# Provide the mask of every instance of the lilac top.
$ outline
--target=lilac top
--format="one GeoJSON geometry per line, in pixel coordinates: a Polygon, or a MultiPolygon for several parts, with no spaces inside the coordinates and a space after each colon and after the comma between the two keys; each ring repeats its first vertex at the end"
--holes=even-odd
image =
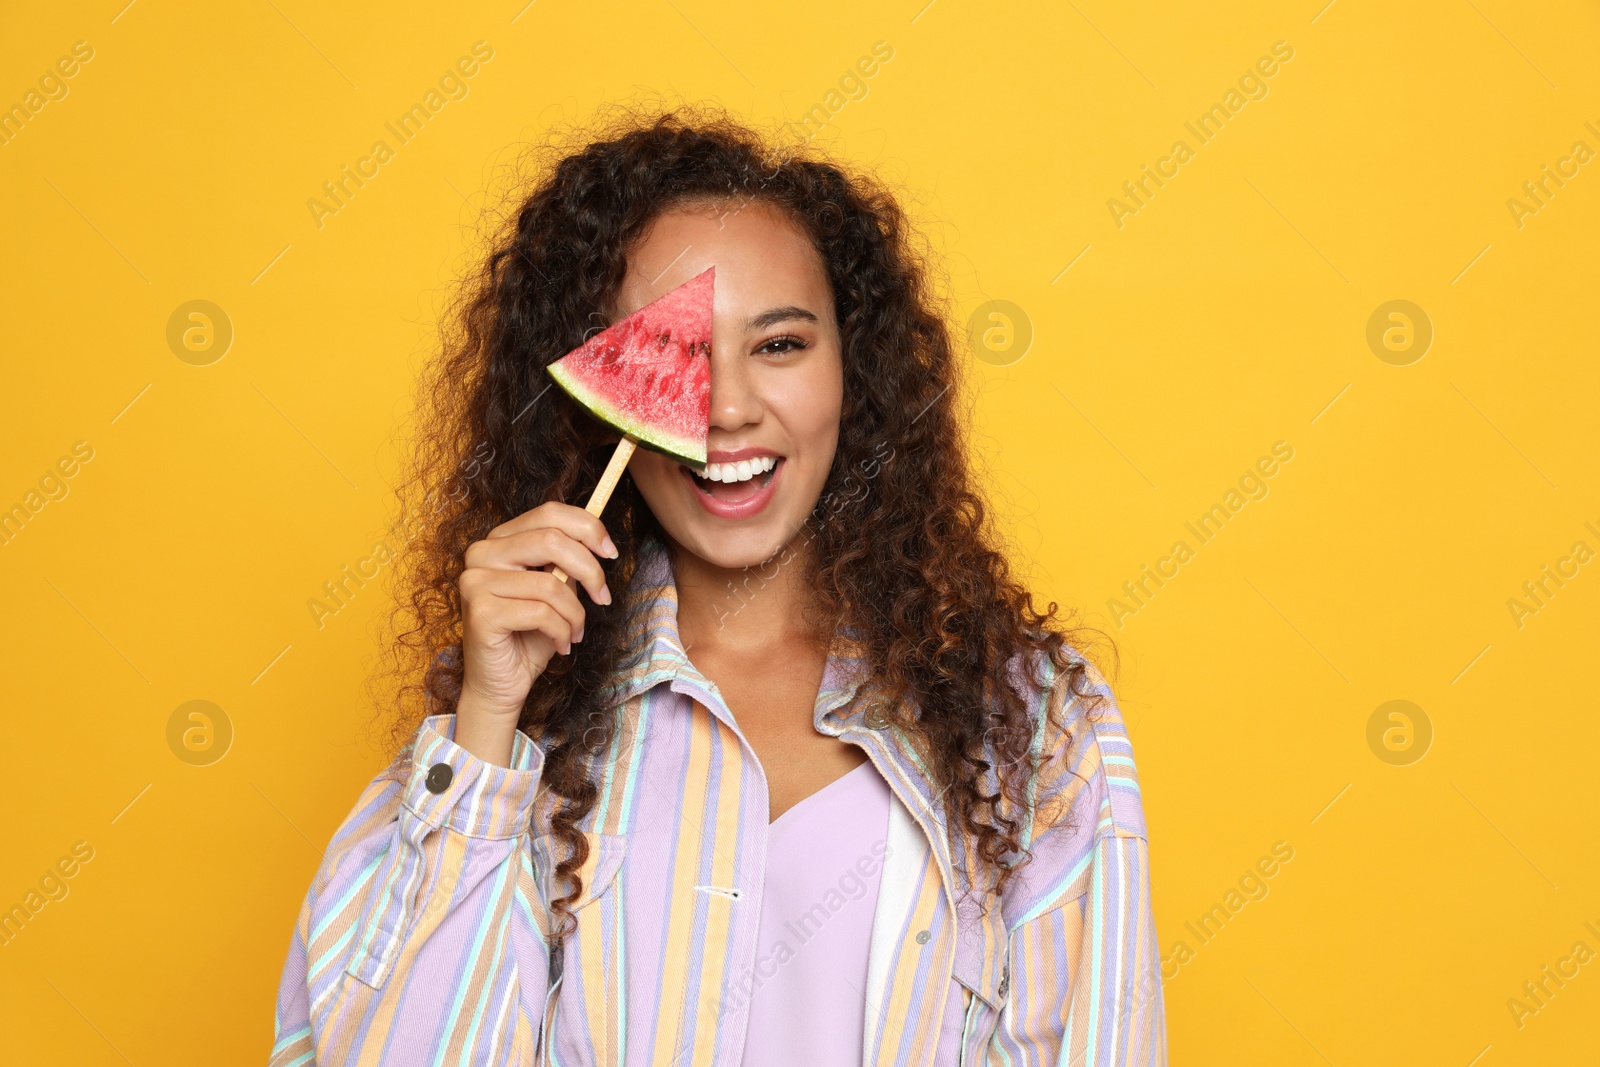
{"type": "MultiPolygon", "coordinates": [[[[843,1067],[863,1064],[868,953],[887,838],[891,790],[869,760],[788,809],[770,824],[755,966],[756,981],[750,995],[749,1020],[741,1067],[843,1067]]],[[[964,1008],[961,987],[952,980],[937,1056],[938,1064],[955,1064],[964,1008]]]]}

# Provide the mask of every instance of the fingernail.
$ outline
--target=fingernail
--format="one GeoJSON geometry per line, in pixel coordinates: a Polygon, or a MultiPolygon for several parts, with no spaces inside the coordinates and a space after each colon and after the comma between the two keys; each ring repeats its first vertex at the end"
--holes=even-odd
{"type": "Polygon", "coordinates": [[[598,598],[597,602],[603,604],[609,605],[612,601],[612,596],[607,585],[603,585],[598,598]]]}
{"type": "Polygon", "coordinates": [[[618,551],[609,535],[605,535],[601,543],[602,553],[609,558],[616,558],[618,555],[618,551]]]}
{"type": "Polygon", "coordinates": [[[562,650],[562,655],[570,655],[571,651],[571,642],[565,642],[565,646],[562,650]]]}

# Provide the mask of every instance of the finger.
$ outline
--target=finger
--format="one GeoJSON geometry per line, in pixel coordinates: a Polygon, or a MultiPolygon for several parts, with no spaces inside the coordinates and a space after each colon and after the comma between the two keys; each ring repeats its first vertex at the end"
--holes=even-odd
{"type": "Polygon", "coordinates": [[[612,601],[602,566],[587,546],[573,539],[562,530],[552,527],[539,527],[503,537],[476,542],[469,547],[465,556],[466,566],[505,570],[543,568],[551,564],[557,565],[567,574],[578,578],[594,602],[605,605],[612,601]]]}
{"type": "Polygon", "coordinates": [[[581,633],[574,631],[568,618],[547,601],[490,596],[474,606],[473,610],[477,620],[490,631],[497,634],[538,633],[550,639],[559,651],[570,653],[572,642],[581,639],[581,633]]]}
{"type": "Polygon", "coordinates": [[[491,530],[487,536],[490,540],[514,535],[524,531],[544,527],[560,529],[573,539],[585,545],[597,556],[616,558],[617,553],[600,519],[582,508],[556,501],[550,501],[529,510],[491,530]]]}
{"type": "Polygon", "coordinates": [[[518,570],[484,570],[482,580],[477,584],[478,596],[486,595],[502,599],[546,603],[565,619],[576,640],[581,641],[585,629],[586,612],[572,587],[544,571],[518,570]]]}

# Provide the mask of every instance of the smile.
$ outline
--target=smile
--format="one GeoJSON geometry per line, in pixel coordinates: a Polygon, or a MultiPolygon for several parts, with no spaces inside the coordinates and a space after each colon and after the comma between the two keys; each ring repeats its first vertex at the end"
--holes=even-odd
{"type": "Polygon", "coordinates": [[[749,517],[763,510],[773,497],[785,462],[785,456],[762,456],[733,463],[709,463],[702,474],[679,463],[681,474],[689,484],[696,499],[709,514],[723,519],[740,519],[749,517]]]}

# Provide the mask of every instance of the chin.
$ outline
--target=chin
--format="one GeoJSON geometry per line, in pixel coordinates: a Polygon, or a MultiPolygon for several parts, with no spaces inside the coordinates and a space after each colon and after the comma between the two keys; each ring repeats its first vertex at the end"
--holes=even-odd
{"type": "Polygon", "coordinates": [[[681,548],[715,567],[732,570],[760,567],[782,554],[791,537],[783,536],[783,531],[792,528],[793,524],[763,523],[760,528],[728,529],[708,529],[703,521],[681,524],[690,528],[675,529],[663,523],[669,537],[681,548]]]}

